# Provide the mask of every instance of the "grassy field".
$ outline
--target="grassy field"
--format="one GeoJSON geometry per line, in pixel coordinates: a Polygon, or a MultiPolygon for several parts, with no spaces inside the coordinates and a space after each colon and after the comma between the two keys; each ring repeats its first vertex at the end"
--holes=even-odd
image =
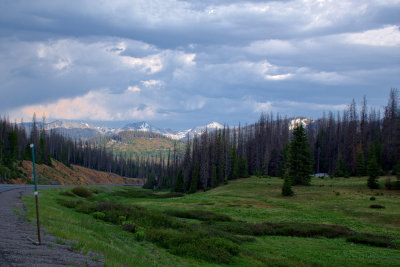
{"type": "MultiPolygon", "coordinates": [[[[157,193],[125,187],[107,188],[96,188],[92,196],[80,197],[70,193],[72,189],[60,189],[42,190],[40,194],[40,205],[41,225],[60,238],[72,240],[74,247],[84,252],[93,251],[104,255],[105,266],[215,266],[223,264],[234,266],[398,266],[400,261],[400,191],[371,190],[366,187],[366,178],[336,178],[314,179],[311,186],[294,187],[295,197],[281,197],[282,179],[253,177],[234,181],[225,186],[211,190],[181,197],[163,192],[157,193]],[[385,207],[380,209],[372,209],[371,204],[385,207]],[[133,223],[136,227],[136,233],[131,232],[133,223]]],[[[34,200],[32,196],[25,199],[30,219],[34,217],[34,200]]],[[[382,187],[386,178],[382,177],[380,181],[382,187]]]]}

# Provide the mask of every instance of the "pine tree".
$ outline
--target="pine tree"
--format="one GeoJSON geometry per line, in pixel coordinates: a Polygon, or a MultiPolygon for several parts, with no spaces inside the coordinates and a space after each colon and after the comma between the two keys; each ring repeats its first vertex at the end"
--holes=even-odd
{"type": "Polygon", "coordinates": [[[372,153],[368,166],[368,176],[369,174],[368,182],[367,184],[369,188],[374,189],[380,188],[379,187],[379,185],[377,181],[379,173],[379,170],[375,155],[373,154],[372,153]]]}
{"type": "Polygon", "coordinates": [[[195,193],[197,191],[199,182],[199,165],[197,161],[196,160],[194,167],[193,175],[192,178],[190,186],[189,193],[195,193]]]}
{"type": "Polygon", "coordinates": [[[246,156],[243,156],[240,161],[239,172],[239,177],[244,178],[248,178],[249,176],[248,171],[248,167],[247,160],[246,156]]]}
{"type": "Polygon", "coordinates": [[[397,162],[396,167],[396,176],[399,181],[400,179],[400,158],[397,162]]]}
{"type": "Polygon", "coordinates": [[[182,192],[182,194],[185,190],[184,189],[184,184],[182,170],[180,170],[178,174],[177,179],[175,186],[175,192],[182,192]]]}
{"type": "Polygon", "coordinates": [[[212,168],[212,174],[211,187],[214,188],[214,187],[218,186],[217,173],[217,169],[215,165],[213,165],[212,168]]]}
{"type": "Polygon", "coordinates": [[[231,148],[230,159],[230,168],[231,166],[230,173],[230,179],[235,179],[239,178],[239,165],[236,150],[236,148],[234,147],[231,148]]]}
{"type": "Polygon", "coordinates": [[[293,185],[309,185],[310,183],[312,171],[312,158],[307,137],[305,131],[304,127],[300,123],[293,131],[293,138],[290,144],[288,156],[289,177],[292,179],[293,185]]]}
{"type": "Polygon", "coordinates": [[[294,193],[291,187],[292,186],[292,182],[290,177],[289,172],[290,171],[286,170],[284,176],[283,175],[284,182],[282,188],[282,195],[285,196],[293,196],[294,194],[294,193]]]}
{"type": "Polygon", "coordinates": [[[357,167],[356,172],[357,176],[361,177],[366,175],[366,171],[365,164],[364,154],[362,150],[363,149],[360,149],[357,154],[357,167]]]}
{"type": "Polygon", "coordinates": [[[346,172],[344,164],[343,158],[341,153],[339,153],[337,165],[335,172],[335,176],[338,177],[344,177],[346,172]]]}

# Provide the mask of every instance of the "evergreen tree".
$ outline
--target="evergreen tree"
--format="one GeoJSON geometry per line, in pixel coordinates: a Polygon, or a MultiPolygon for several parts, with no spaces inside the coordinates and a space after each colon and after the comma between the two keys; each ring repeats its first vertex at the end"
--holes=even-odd
{"type": "Polygon", "coordinates": [[[177,179],[175,186],[175,192],[181,192],[183,193],[185,191],[184,186],[184,184],[182,171],[181,169],[178,174],[177,179]]]}
{"type": "Polygon", "coordinates": [[[11,130],[8,134],[8,145],[6,157],[6,166],[7,164],[11,168],[14,162],[17,158],[18,146],[18,140],[17,131],[15,130],[11,130]]]}
{"type": "Polygon", "coordinates": [[[284,178],[285,172],[288,166],[288,159],[289,145],[287,142],[282,151],[282,160],[277,172],[277,176],[284,178]]]}
{"type": "Polygon", "coordinates": [[[248,171],[248,167],[247,160],[246,156],[243,156],[240,161],[239,172],[239,177],[244,178],[250,177],[249,176],[248,171]]]}
{"type": "Polygon", "coordinates": [[[335,172],[335,176],[338,177],[344,177],[346,172],[344,164],[343,158],[341,153],[339,153],[337,165],[335,172]]]}
{"type": "Polygon", "coordinates": [[[357,176],[361,177],[366,175],[366,171],[365,164],[364,154],[362,150],[363,149],[360,149],[357,154],[357,167],[356,172],[357,176]]]}
{"type": "Polygon", "coordinates": [[[395,173],[398,180],[400,180],[400,158],[397,162],[396,166],[395,167],[395,173]]]}
{"type": "Polygon", "coordinates": [[[380,188],[379,187],[379,185],[377,181],[379,173],[379,170],[375,155],[373,154],[372,153],[368,166],[368,176],[369,174],[368,182],[367,184],[369,188],[374,189],[380,188]]]}
{"type": "Polygon", "coordinates": [[[217,169],[215,165],[213,165],[212,168],[212,174],[211,187],[213,187],[213,188],[217,186],[218,186],[217,173],[217,169]]]}
{"type": "Polygon", "coordinates": [[[290,177],[289,172],[290,171],[286,170],[283,178],[284,180],[284,182],[282,188],[282,195],[285,196],[293,196],[294,194],[294,193],[291,187],[292,186],[292,182],[290,177]]]}
{"type": "Polygon", "coordinates": [[[293,185],[309,185],[311,177],[312,171],[312,158],[307,137],[305,131],[304,127],[300,123],[293,131],[293,138],[290,144],[288,156],[289,177],[292,179],[293,185]]]}
{"type": "Polygon", "coordinates": [[[236,148],[234,147],[231,148],[230,161],[230,168],[231,166],[230,173],[230,179],[235,179],[239,178],[239,165],[236,150],[236,148]]]}
{"type": "Polygon", "coordinates": [[[197,191],[199,182],[199,165],[197,161],[196,160],[194,167],[193,175],[192,177],[190,186],[189,193],[195,193],[197,191]]]}

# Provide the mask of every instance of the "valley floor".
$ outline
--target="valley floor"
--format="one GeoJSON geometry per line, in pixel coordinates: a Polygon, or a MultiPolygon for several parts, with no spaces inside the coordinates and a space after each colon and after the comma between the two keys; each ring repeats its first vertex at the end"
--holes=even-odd
{"type": "MultiPolygon", "coordinates": [[[[194,225],[193,231],[201,230],[205,234],[208,228],[213,231],[226,227],[226,233],[230,231],[238,231],[241,225],[260,225],[265,222],[273,224],[287,223],[292,228],[298,225],[326,225],[363,235],[384,236],[391,238],[391,248],[373,246],[351,242],[345,237],[329,237],[319,236],[307,237],[264,234],[248,237],[251,233],[245,235],[229,233],[228,238],[242,240],[232,247],[239,250],[233,252],[223,263],[232,266],[397,266],[400,261],[400,192],[381,189],[371,190],[366,186],[367,178],[313,178],[311,186],[298,186],[293,188],[296,196],[284,198],[281,194],[282,179],[276,178],[262,178],[252,177],[233,181],[226,185],[204,192],[178,197],[160,198],[167,193],[153,193],[149,191],[119,187],[98,189],[92,197],[87,199],[65,193],[66,189],[55,189],[43,190],[40,200],[42,204],[40,212],[43,225],[53,234],[62,239],[70,239],[76,244],[76,248],[84,252],[95,252],[103,256],[106,266],[218,266],[220,262],[178,247],[163,240],[158,240],[154,233],[178,238],[179,231],[168,226],[157,228],[142,223],[151,221],[138,219],[137,223],[146,234],[144,240],[138,239],[136,234],[123,230],[124,222],[127,216],[117,217],[123,221],[116,223],[109,219],[101,220],[98,213],[91,213],[90,209],[103,202],[118,203],[115,207],[126,207],[132,205],[143,212],[143,216],[160,216],[168,222],[175,221],[180,224],[194,225]],[[75,203],[75,210],[59,204],[61,198],[63,203],[75,203]],[[216,221],[206,221],[195,214],[214,217],[216,221]],[[379,205],[385,208],[377,209],[369,208],[373,205],[379,205]]],[[[29,197],[24,200],[28,208],[28,217],[34,218],[34,197],[29,197]]],[[[380,183],[382,188],[386,178],[381,176],[380,183]]]]}

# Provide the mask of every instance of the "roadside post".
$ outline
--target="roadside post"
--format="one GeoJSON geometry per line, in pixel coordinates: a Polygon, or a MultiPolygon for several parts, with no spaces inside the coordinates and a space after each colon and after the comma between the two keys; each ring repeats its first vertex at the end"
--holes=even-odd
{"type": "Polygon", "coordinates": [[[33,169],[34,187],[35,191],[34,192],[36,204],[36,208],[37,226],[38,244],[41,245],[40,228],[39,218],[38,199],[38,194],[37,183],[35,165],[35,157],[34,148],[34,144],[31,144],[30,146],[32,150],[32,156],[33,162],[32,160],[33,165],[33,169]]]}

